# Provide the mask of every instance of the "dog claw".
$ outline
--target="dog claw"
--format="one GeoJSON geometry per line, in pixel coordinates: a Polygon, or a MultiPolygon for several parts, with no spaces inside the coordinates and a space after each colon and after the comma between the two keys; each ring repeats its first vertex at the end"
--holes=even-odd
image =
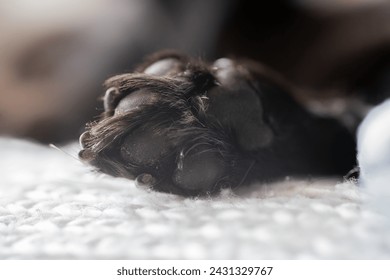
{"type": "Polygon", "coordinates": [[[119,92],[118,88],[114,87],[111,87],[106,90],[104,98],[104,108],[106,111],[109,110],[114,109],[114,101],[116,96],[119,95],[120,92],[119,92]]]}
{"type": "Polygon", "coordinates": [[[90,138],[90,134],[87,130],[86,132],[82,133],[80,137],[79,138],[79,143],[82,149],[85,149],[85,140],[89,138],[90,138]]]}
{"type": "Polygon", "coordinates": [[[143,173],[143,174],[138,175],[135,180],[135,183],[137,187],[143,187],[147,186],[150,187],[156,184],[156,179],[151,175],[147,173],[143,173]]]}

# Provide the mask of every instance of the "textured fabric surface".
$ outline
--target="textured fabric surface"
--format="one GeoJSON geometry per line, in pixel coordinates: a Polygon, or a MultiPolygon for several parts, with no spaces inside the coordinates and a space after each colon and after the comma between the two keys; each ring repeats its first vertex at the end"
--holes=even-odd
{"type": "MultiPolygon", "coordinates": [[[[132,181],[111,177],[94,172],[74,158],[52,148],[17,139],[0,138],[0,259],[7,259],[373,259],[390,258],[390,227],[384,213],[376,210],[370,202],[375,201],[360,187],[353,182],[341,182],[331,179],[313,178],[309,180],[286,179],[278,183],[246,187],[236,191],[225,191],[217,197],[192,199],[154,192],[147,189],[137,188],[132,181]]],[[[76,155],[79,147],[75,144],[63,148],[70,153],[76,155]]]]}

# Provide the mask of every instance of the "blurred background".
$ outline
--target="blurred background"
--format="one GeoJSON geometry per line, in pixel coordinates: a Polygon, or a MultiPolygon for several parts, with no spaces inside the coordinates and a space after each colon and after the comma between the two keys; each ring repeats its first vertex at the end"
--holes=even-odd
{"type": "Polygon", "coordinates": [[[28,138],[47,143],[63,143],[77,139],[86,124],[102,111],[98,98],[102,95],[102,84],[109,76],[130,71],[146,55],[161,49],[176,49],[194,56],[210,60],[225,56],[251,58],[272,67],[298,86],[304,89],[302,99],[321,100],[349,97],[358,98],[369,104],[376,104],[390,95],[390,0],[281,0],[259,1],[231,0],[88,0],[81,1],[57,0],[31,1],[27,0],[0,0],[0,134],[28,138]]]}

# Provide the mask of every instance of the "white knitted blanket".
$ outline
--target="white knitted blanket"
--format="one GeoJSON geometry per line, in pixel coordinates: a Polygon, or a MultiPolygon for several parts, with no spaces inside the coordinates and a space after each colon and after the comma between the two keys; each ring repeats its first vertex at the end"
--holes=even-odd
{"type": "MultiPolygon", "coordinates": [[[[295,180],[287,179],[275,184],[246,187],[237,192],[227,191],[216,197],[192,199],[137,188],[132,181],[108,176],[94,172],[74,158],[54,149],[23,140],[0,137],[0,259],[375,259],[390,258],[390,227],[386,214],[375,208],[375,199],[353,182],[340,182],[330,179],[295,180]]],[[[75,144],[63,148],[70,153],[76,155],[79,147],[75,144]]]]}

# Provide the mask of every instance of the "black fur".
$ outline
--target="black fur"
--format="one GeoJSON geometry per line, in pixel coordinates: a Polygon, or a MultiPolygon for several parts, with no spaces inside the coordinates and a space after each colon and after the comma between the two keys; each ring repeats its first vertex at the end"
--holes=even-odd
{"type": "Polygon", "coordinates": [[[136,179],[156,190],[189,196],[215,193],[222,188],[232,188],[258,181],[269,181],[288,176],[343,175],[355,165],[355,145],[353,137],[340,123],[333,119],[318,117],[308,112],[288,94],[289,89],[262,66],[249,61],[221,60],[213,64],[193,59],[177,53],[166,52],[152,55],[133,73],[118,75],[107,80],[104,85],[108,90],[105,97],[105,111],[100,120],[89,124],[80,141],[83,148],[79,155],[81,159],[110,175],[136,179]]]}

